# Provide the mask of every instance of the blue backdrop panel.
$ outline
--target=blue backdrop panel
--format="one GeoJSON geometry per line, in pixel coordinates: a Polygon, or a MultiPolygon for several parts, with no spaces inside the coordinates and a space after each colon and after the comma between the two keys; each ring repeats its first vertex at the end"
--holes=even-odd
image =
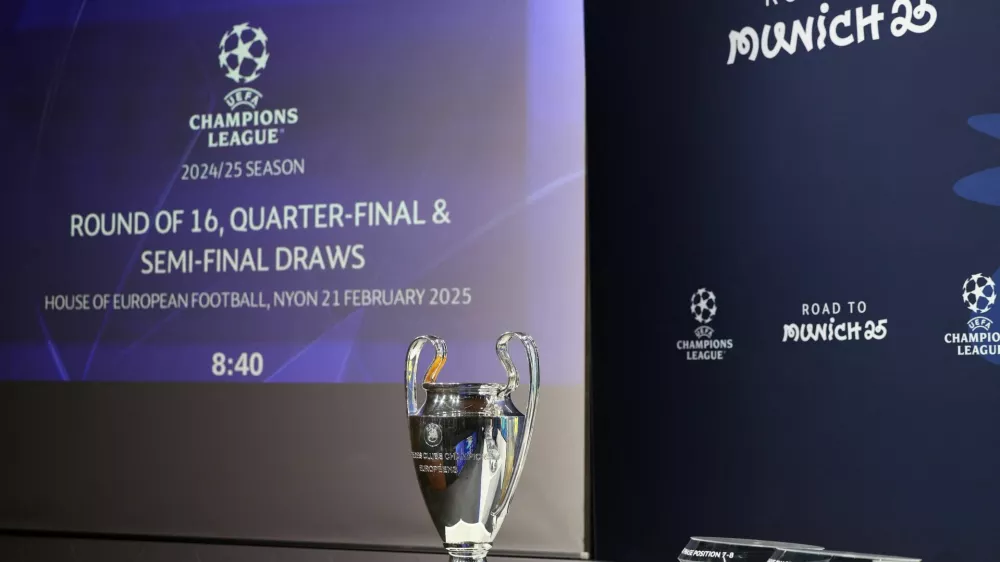
{"type": "MultiPolygon", "coordinates": [[[[654,438],[663,453],[659,470],[618,457],[615,464],[597,459],[596,479],[642,474],[655,505],[630,511],[625,500],[598,493],[598,533],[624,560],[663,547],[671,557],[692,534],[735,535],[922,557],[927,560],[992,560],[1000,505],[1000,455],[992,444],[1000,419],[1000,337],[995,294],[1000,258],[996,235],[1000,222],[1000,71],[996,30],[1000,9],[996,2],[755,0],[744,2],[686,2],[613,15],[588,4],[588,62],[592,64],[591,188],[613,217],[628,213],[628,222],[594,218],[594,237],[642,246],[632,259],[640,266],[594,253],[595,272],[619,262],[618,281],[594,279],[594,294],[616,294],[614,306],[595,303],[595,342],[613,336],[630,344],[613,368],[641,380],[642,392],[625,391],[606,416],[595,406],[595,428],[613,437],[615,451],[647,448],[654,438]],[[625,516],[668,534],[628,533],[614,519],[625,516]],[[629,197],[597,194],[601,184],[629,185],[629,197]],[[612,47],[612,29],[629,29],[630,40],[612,47]],[[638,423],[658,429],[633,434],[638,423]],[[598,106],[620,112],[603,118],[598,106]],[[596,90],[613,81],[616,92],[596,90]]],[[[614,391],[617,383],[595,376],[595,395],[614,391]]]]}

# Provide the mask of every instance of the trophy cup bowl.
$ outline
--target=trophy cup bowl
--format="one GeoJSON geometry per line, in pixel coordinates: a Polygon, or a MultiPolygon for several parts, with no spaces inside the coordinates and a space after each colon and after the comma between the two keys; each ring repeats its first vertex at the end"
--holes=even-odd
{"type": "Polygon", "coordinates": [[[433,336],[421,336],[413,340],[408,349],[405,374],[407,407],[412,459],[425,504],[442,541],[453,562],[484,561],[509,509],[511,499],[521,474],[531,438],[539,386],[538,352],[532,337],[518,332],[506,332],[496,342],[496,353],[507,373],[507,383],[440,383],[435,381],[447,359],[447,347],[443,339],[433,336]],[[521,380],[510,356],[507,343],[516,337],[527,350],[530,389],[526,415],[522,414],[512,402],[511,396],[521,380]],[[433,346],[436,356],[422,379],[427,399],[421,407],[416,404],[416,370],[420,352],[425,343],[433,346]]]}

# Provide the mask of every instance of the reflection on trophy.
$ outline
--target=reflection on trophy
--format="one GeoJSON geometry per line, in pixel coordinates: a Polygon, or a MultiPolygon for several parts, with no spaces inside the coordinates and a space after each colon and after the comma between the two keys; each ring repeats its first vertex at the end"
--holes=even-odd
{"type": "Polygon", "coordinates": [[[537,348],[532,338],[524,333],[506,332],[496,342],[496,352],[507,374],[507,383],[437,383],[437,378],[447,359],[447,347],[444,340],[433,336],[421,336],[413,340],[408,349],[405,374],[407,406],[412,458],[426,506],[453,562],[484,561],[503,522],[522,471],[532,432],[539,388],[539,368],[537,348]],[[507,343],[516,337],[527,350],[530,390],[526,415],[521,413],[512,402],[511,395],[520,382],[519,374],[510,357],[507,343]],[[416,370],[420,352],[425,343],[433,346],[436,356],[424,375],[422,386],[427,394],[424,404],[418,407],[416,400],[416,370]]]}

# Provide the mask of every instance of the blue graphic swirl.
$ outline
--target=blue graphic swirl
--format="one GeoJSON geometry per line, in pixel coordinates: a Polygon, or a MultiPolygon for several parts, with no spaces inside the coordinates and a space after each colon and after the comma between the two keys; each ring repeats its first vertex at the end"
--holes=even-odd
{"type": "MultiPolygon", "coordinates": [[[[953,189],[957,195],[971,201],[994,206],[1000,206],[1000,166],[980,171],[963,178],[956,182],[953,189]]],[[[968,123],[971,128],[996,139],[1000,140],[1000,114],[984,114],[969,118],[968,123]]],[[[981,316],[988,318],[996,324],[1000,319],[1000,306],[995,306],[985,314],[971,313],[969,319],[981,316]]],[[[980,355],[981,358],[996,365],[1000,365],[1000,356],[994,355],[980,355]]],[[[994,280],[1000,278],[1000,267],[991,275],[994,280]]]]}
{"type": "MultiPolygon", "coordinates": [[[[961,179],[954,186],[955,193],[968,200],[989,205],[1000,206],[1000,166],[978,172],[961,179]]],[[[972,128],[993,138],[1000,139],[1000,114],[988,114],[971,117],[968,122],[972,128]]]]}

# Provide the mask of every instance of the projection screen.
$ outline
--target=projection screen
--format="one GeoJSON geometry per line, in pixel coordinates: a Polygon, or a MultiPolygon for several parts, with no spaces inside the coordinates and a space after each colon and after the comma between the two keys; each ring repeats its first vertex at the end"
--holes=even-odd
{"type": "Polygon", "coordinates": [[[540,345],[542,380],[537,422],[527,465],[494,551],[577,557],[586,552],[585,383],[584,67],[582,1],[508,0],[501,2],[370,0],[21,0],[0,8],[0,124],[6,200],[2,206],[4,320],[0,332],[0,529],[400,548],[440,547],[423,504],[409,454],[403,386],[404,353],[412,337],[431,332],[450,345],[442,381],[504,381],[493,343],[506,330],[528,331],[540,345]]]}

